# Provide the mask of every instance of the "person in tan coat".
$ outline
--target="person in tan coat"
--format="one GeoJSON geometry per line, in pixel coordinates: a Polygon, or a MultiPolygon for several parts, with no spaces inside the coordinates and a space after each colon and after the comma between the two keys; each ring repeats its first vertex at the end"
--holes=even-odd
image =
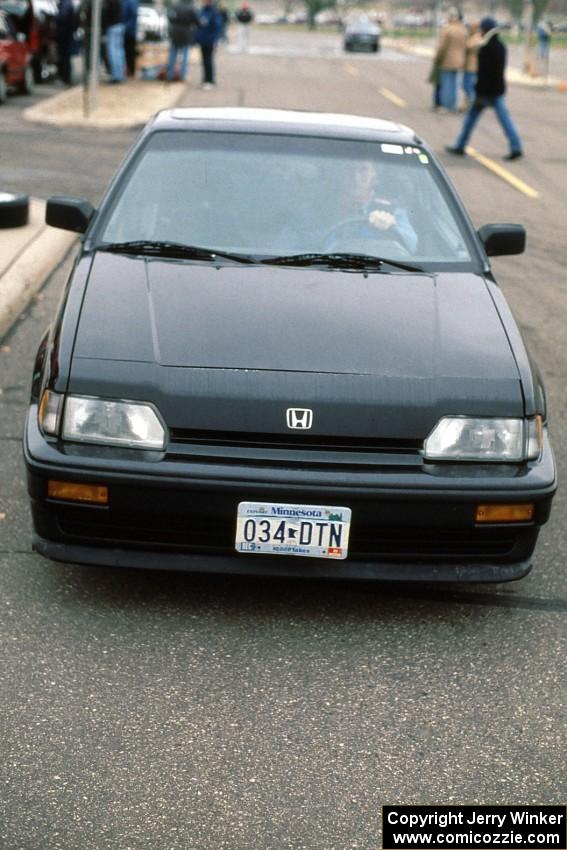
{"type": "Polygon", "coordinates": [[[440,78],[440,100],[441,106],[450,111],[456,111],[457,105],[457,82],[458,74],[464,70],[466,50],[467,32],[458,9],[453,7],[448,10],[448,19],[447,23],[440,32],[433,63],[439,68],[440,78]]]}
{"type": "Polygon", "coordinates": [[[470,23],[468,30],[468,35],[466,43],[466,52],[462,86],[465,97],[466,105],[466,109],[471,106],[475,98],[475,89],[478,67],[478,51],[482,43],[482,35],[480,31],[480,23],[477,21],[470,23]]]}

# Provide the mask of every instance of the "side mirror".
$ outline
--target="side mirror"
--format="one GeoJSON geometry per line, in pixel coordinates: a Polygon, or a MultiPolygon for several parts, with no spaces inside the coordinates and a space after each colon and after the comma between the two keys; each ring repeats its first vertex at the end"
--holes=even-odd
{"type": "Polygon", "coordinates": [[[47,202],[45,216],[46,223],[51,226],[79,233],[85,233],[91,219],[95,212],[95,208],[87,201],[79,198],[62,196],[52,196],[47,202]]]}
{"type": "Polygon", "coordinates": [[[502,223],[491,223],[483,226],[476,232],[480,239],[488,256],[495,256],[519,254],[524,253],[526,242],[526,233],[525,229],[522,225],[502,223]]]}

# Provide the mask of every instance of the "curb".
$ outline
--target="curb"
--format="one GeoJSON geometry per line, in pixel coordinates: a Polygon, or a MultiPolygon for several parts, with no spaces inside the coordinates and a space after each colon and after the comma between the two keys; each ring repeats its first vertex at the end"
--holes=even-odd
{"type": "Polygon", "coordinates": [[[188,85],[181,82],[171,82],[130,80],[122,86],[111,87],[104,83],[99,84],[97,91],[97,107],[89,117],[84,116],[84,89],[82,85],[75,86],[28,108],[23,111],[23,118],[29,122],[60,127],[72,127],[92,129],[125,129],[144,126],[151,117],[160,110],[175,107],[184,96],[188,85]]]}
{"type": "MultiPolygon", "coordinates": [[[[78,238],[75,234],[56,230],[45,225],[31,229],[36,232],[26,243],[24,247],[4,269],[0,278],[0,340],[8,332],[28,305],[33,296],[37,293],[54,270],[65,257],[78,238]]],[[[33,199],[33,216],[37,219],[44,216],[45,203],[33,199]]],[[[15,236],[15,230],[5,230],[3,235],[15,236]]]]}

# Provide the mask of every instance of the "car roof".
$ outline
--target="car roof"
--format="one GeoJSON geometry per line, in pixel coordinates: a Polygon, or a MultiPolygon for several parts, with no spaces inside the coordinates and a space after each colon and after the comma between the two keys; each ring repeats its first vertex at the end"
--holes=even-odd
{"type": "Polygon", "coordinates": [[[391,142],[402,144],[414,144],[421,141],[412,129],[404,125],[375,118],[346,114],[324,113],[305,111],[237,107],[205,108],[187,108],[181,107],[159,112],[146,128],[148,132],[167,129],[184,130],[204,130],[238,132],[260,132],[287,135],[300,135],[391,142]]]}

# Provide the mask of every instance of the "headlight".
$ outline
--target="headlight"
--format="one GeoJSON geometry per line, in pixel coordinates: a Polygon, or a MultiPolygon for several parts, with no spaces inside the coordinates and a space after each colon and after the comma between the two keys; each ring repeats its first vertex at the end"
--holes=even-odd
{"type": "Polygon", "coordinates": [[[537,458],[541,452],[542,438],[542,424],[540,415],[528,420],[513,418],[474,418],[450,416],[440,420],[424,443],[424,457],[428,460],[436,460],[518,462],[537,458]]]}
{"type": "Polygon", "coordinates": [[[166,443],[166,430],[155,409],[148,404],[70,395],[66,397],[61,437],[68,440],[134,448],[141,448],[163,450],[166,443]]]}

